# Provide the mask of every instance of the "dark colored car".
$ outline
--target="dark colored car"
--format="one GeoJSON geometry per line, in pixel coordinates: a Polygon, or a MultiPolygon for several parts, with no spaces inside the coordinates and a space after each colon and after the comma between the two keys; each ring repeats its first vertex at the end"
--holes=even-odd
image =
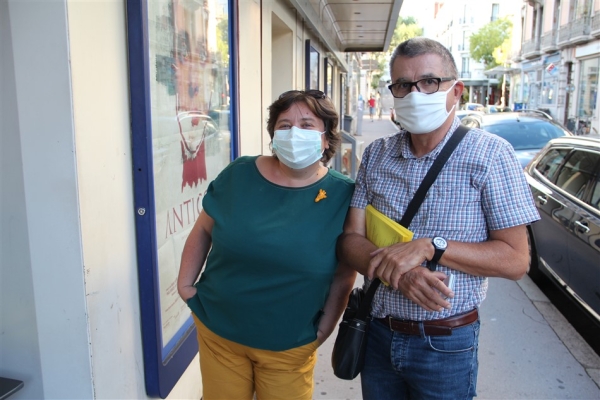
{"type": "Polygon", "coordinates": [[[572,136],[553,140],[534,158],[525,171],[541,220],[528,227],[532,256],[529,274],[533,279],[543,273],[569,293],[576,300],[600,323],[600,136],[572,136]]]}
{"type": "Polygon", "coordinates": [[[522,166],[525,167],[532,158],[552,139],[563,136],[572,136],[572,133],[560,124],[555,121],[547,114],[540,112],[533,111],[531,112],[507,112],[477,115],[468,115],[461,119],[461,124],[470,127],[479,128],[502,137],[512,145],[522,166]]]}

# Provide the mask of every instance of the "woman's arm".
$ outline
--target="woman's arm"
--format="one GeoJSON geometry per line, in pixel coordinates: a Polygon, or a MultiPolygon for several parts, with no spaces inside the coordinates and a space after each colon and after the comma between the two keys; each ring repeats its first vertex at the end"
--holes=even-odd
{"type": "Polygon", "coordinates": [[[198,278],[212,244],[212,232],[214,221],[204,210],[202,210],[187,239],[183,248],[177,284],[178,292],[181,298],[186,301],[196,294],[196,290],[194,285],[198,278]]]}
{"type": "Polygon", "coordinates": [[[356,278],[356,271],[347,264],[340,263],[336,271],[330,287],[330,291],[323,310],[324,314],[321,318],[318,328],[317,337],[321,344],[330,336],[339,320],[346,307],[349,295],[354,286],[356,278]]]}

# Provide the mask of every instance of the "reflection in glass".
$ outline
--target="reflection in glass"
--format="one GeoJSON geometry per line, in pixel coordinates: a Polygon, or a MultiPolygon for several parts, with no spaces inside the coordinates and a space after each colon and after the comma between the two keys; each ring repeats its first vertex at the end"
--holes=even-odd
{"type": "Polygon", "coordinates": [[[163,359],[175,348],[179,339],[192,325],[188,307],[177,295],[176,282],[182,248],[189,233],[202,208],[202,198],[209,184],[231,160],[229,60],[228,5],[226,0],[187,1],[183,0],[148,0],[149,55],[152,131],[153,174],[156,219],[158,271],[163,359]]]}
{"type": "Polygon", "coordinates": [[[600,58],[593,58],[581,62],[579,86],[578,116],[582,120],[587,121],[594,113],[596,109],[597,90],[598,80],[598,70],[600,58]]]}

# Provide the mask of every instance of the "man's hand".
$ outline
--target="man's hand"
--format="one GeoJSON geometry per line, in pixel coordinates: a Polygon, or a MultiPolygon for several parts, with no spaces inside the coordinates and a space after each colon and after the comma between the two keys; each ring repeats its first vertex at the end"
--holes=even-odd
{"type": "Polygon", "coordinates": [[[402,275],[398,289],[403,295],[428,311],[443,311],[444,308],[450,309],[451,305],[443,297],[452,298],[455,294],[442,282],[447,276],[442,272],[433,272],[428,269],[423,267],[413,269],[402,275]]]}
{"type": "Polygon", "coordinates": [[[378,277],[384,282],[389,283],[394,289],[398,289],[400,280],[403,274],[419,266],[424,262],[432,258],[434,249],[430,239],[422,238],[410,242],[394,244],[388,247],[378,249],[371,253],[371,260],[368,267],[367,275],[369,278],[378,277]]]}

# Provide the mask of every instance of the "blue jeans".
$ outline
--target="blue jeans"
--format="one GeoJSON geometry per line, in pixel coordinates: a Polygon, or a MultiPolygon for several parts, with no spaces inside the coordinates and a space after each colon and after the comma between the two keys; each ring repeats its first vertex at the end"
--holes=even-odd
{"type": "Polygon", "coordinates": [[[438,336],[410,335],[394,332],[379,321],[374,320],[370,323],[364,369],[361,373],[362,396],[364,400],[411,399],[472,399],[476,394],[476,385],[478,368],[477,353],[480,321],[460,328],[454,328],[451,336],[438,336]]]}

